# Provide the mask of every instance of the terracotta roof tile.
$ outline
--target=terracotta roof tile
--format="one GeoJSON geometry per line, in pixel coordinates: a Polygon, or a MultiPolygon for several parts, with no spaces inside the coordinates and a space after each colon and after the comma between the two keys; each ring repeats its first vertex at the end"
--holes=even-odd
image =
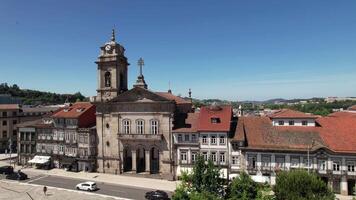
{"type": "Polygon", "coordinates": [[[355,111],[356,111],[356,105],[349,107],[348,110],[355,111]]]}
{"type": "Polygon", "coordinates": [[[238,126],[237,136],[236,133],[233,140],[240,140],[244,138],[243,134],[245,135],[248,146],[246,148],[257,149],[286,150],[301,151],[305,151],[314,139],[319,144],[325,145],[322,139],[319,135],[316,127],[280,127],[272,126],[271,120],[267,117],[242,117],[241,121],[238,126]]]}
{"type": "Polygon", "coordinates": [[[323,139],[333,151],[340,152],[349,152],[356,153],[356,113],[346,112],[336,112],[326,117],[318,118],[317,121],[322,127],[320,133],[323,139]]]}
{"type": "Polygon", "coordinates": [[[184,99],[184,98],[177,96],[176,96],[171,93],[167,92],[154,92],[164,98],[175,101],[178,104],[191,104],[191,102],[184,99]]]}
{"type": "Polygon", "coordinates": [[[271,118],[317,118],[318,116],[297,111],[288,109],[283,109],[281,110],[276,112],[268,116],[271,118]]]}
{"type": "Polygon", "coordinates": [[[222,132],[228,132],[230,131],[232,115],[232,106],[218,106],[214,108],[210,106],[205,106],[200,108],[200,115],[198,121],[198,131],[203,131],[222,132]],[[217,123],[212,123],[212,118],[217,118],[221,121],[217,123]]]}
{"type": "Polygon", "coordinates": [[[52,117],[57,118],[77,118],[79,117],[88,110],[94,106],[94,105],[88,102],[77,102],[72,105],[68,107],[62,108],[57,112],[55,112],[52,116],[52,117]]]}
{"type": "Polygon", "coordinates": [[[233,140],[238,141],[245,140],[248,144],[247,148],[257,149],[290,150],[294,150],[305,151],[314,139],[316,142],[312,149],[316,149],[320,147],[325,147],[335,152],[356,153],[356,113],[346,112],[337,112],[325,117],[320,117],[316,119],[318,126],[314,127],[292,126],[273,126],[269,117],[243,117],[239,119],[238,127],[233,140]]]}
{"type": "Polygon", "coordinates": [[[178,116],[178,119],[175,120],[175,126],[174,124],[173,132],[182,133],[196,133],[198,124],[199,113],[190,113],[186,114],[183,114],[178,116]]]}
{"type": "Polygon", "coordinates": [[[20,108],[19,104],[0,104],[0,110],[11,110],[20,109],[20,108]]]}

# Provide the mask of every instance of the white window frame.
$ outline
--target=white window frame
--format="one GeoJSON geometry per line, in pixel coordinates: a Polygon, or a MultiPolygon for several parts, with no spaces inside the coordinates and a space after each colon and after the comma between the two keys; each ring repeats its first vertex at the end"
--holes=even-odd
{"type": "Polygon", "coordinates": [[[355,161],[347,161],[347,171],[350,172],[355,172],[355,161]]]}
{"type": "Polygon", "coordinates": [[[217,143],[217,139],[216,135],[211,135],[210,142],[211,145],[216,145],[217,143]]]}
{"type": "Polygon", "coordinates": [[[220,136],[219,139],[219,144],[224,145],[226,144],[226,137],[224,136],[220,136]]]}
{"type": "Polygon", "coordinates": [[[341,161],[338,160],[334,160],[333,163],[333,171],[340,171],[341,167],[341,161]]]}
{"type": "Polygon", "coordinates": [[[239,156],[232,156],[232,163],[231,161],[232,165],[240,165],[239,160],[239,156]]]}
{"type": "Polygon", "coordinates": [[[187,163],[188,161],[187,157],[188,159],[188,152],[186,151],[181,151],[180,154],[180,161],[183,163],[187,163]]]}
{"type": "Polygon", "coordinates": [[[136,133],[139,134],[145,134],[145,124],[144,120],[140,119],[138,120],[136,120],[136,133]]]}
{"type": "Polygon", "coordinates": [[[219,152],[219,158],[220,164],[225,164],[226,160],[226,153],[224,152],[219,152]]]}
{"type": "Polygon", "coordinates": [[[127,119],[124,119],[122,123],[123,123],[123,133],[126,134],[130,134],[131,132],[130,128],[131,130],[131,120],[127,119]]]}
{"type": "Polygon", "coordinates": [[[202,138],[202,144],[208,144],[207,135],[203,135],[202,138]]]}
{"type": "Polygon", "coordinates": [[[151,120],[150,123],[151,129],[150,127],[151,131],[151,135],[152,134],[156,135],[159,134],[159,128],[158,130],[159,125],[158,120],[151,120]]]}
{"type": "Polygon", "coordinates": [[[215,163],[217,162],[217,152],[210,152],[210,156],[211,160],[215,163]]]}

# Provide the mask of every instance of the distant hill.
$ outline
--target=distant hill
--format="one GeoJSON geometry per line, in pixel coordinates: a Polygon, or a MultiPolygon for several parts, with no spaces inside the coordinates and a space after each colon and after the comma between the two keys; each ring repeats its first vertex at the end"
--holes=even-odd
{"type": "Polygon", "coordinates": [[[60,94],[48,92],[39,91],[35,90],[24,89],[20,89],[18,85],[14,84],[15,85],[10,86],[6,83],[2,83],[1,85],[0,83],[0,94],[5,94],[13,96],[11,97],[16,97],[21,99],[23,104],[28,105],[41,105],[58,104],[62,104],[66,102],[86,101],[88,99],[84,96],[79,92],[78,92],[74,94],[60,94]]]}

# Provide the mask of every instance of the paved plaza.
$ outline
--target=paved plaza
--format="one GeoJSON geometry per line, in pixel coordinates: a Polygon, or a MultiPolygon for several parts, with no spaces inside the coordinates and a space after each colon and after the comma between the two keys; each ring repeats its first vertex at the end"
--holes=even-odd
{"type": "Polygon", "coordinates": [[[71,191],[66,189],[62,189],[50,187],[48,187],[47,195],[44,195],[43,190],[43,186],[14,182],[1,180],[0,183],[0,200],[29,200],[72,200],[76,199],[97,200],[111,200],[120,199],[124,200],[124,198],[117,198],[81,191],[71,191]]]}

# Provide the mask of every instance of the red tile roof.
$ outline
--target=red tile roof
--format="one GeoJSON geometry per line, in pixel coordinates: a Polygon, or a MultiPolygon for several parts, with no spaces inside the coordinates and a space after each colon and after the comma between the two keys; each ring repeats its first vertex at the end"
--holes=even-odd
{"type": "Polygon", "coordinates": [[[200,114],[198,121],[198,131],[202,131],[221,132],[228,132],[230,131],[232,116],[232,106],[218,106],[214,105],[216,106],[207,106],[201,107],[200,114]],[[219,118],[221,122],[217,123],[212,123],[212,118],[219,118]]]}
{"type": "Polygon", "coordinates": [[[182,133],[193,133],[197,132],[197,128],[198,124],[199,113],[189,113],[186,115],[180,115],[175,121],[175,126],[174,124],[173,132],[182,133]]]}
{"type": "Polygon", "coordinates": [[[271,118],[304,118],[302,119],[308,118],[312,118],[314,119],[318,117],[318,116],[297,111],[288,109],[283,109],[281,110],[276,112],[268,116],[271,118]]]}
{"type": "MultiPolygon", "coordinates": [[[[236,130],[235,135],[233,140],[237,141],[246,140],[248,145],[247,148],[254,149],[284,150],[301,151],[306,151],[306,150],[313,140],[317,141],[318,145],[325,146],[322,139],[319,135],[316,127],[282,127],[272,126],[271,118],[265,117],[243,117],[239,119],[238,126],[236,130]]],[[[314,146],[314,150],[315,148],[318,146],[314,146]]]]}
{"type": "Polygon", "coordinates": [[[356,105],[349,107],[348,110],[355,111],[356,111],[356,105]]]}
{"type": "Polygon", "coordinates": [[[312,149],[323,147],[327,148],[334,152],[345,153],[356,153],[356,113],[346,112],[337,112],[325,117],[319,117],[316,121],[319,126],[313,127],[291,126],[273,126],[269,117],[243,117],[239,118],[238,126],[235,133],[233,140],[238,141],[244,141],[248,144],[247,148],[254,149],[286,150],[301,151],[305,151],[314,139],[315,143],[312,149]]]}
{"type": "Polygon", "coordinates": [[[356,113],[346,112],[336,112],[326,117],[318,118],[317,121],[321,126],[320,134],[323,139],[333,151],[338,152],[349,152],[356,153],[356,113]]]}
{"type": "Polygon", "coordinates": [[[72,105],[68,107],[63,108],[57,112],[52,115],[52,117],[57,118],[78,118],[84,113],[88,110],[95,106],[89,102],[77,102],[72,105]]]}
{"type": "Polygon", "coordinates": [[[191,102],[184,99],[184,98],[177,96],[176,96],[171,93],[167,92],[154,92],[164,98],[175,101],[178,104],[191,104],[191,102]]]}
{"type": "Polygon", "coordinates": [[[19,104],[0,104],[0,110],[13,110],[20,109],[20,108],[19,104]]]}

